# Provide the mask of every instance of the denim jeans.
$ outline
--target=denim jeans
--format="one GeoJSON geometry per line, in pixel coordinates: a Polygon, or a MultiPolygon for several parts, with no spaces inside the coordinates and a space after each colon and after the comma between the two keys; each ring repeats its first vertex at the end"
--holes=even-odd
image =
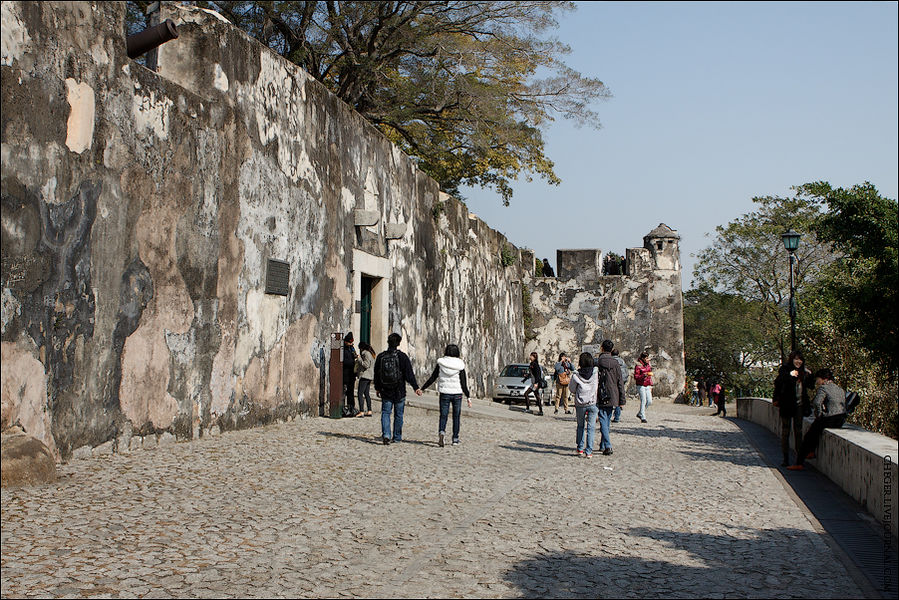
{"type": "Polygon", "coordinates": [[[575,406],[577,427],[576,432],[576,445],[578,451],[583,451],[590,456],[593,452],[595,433],[595,426],[597,415],[597,406],[595,404],[586,406],[575,406]],[[586,424],[586,444],[584,438],[585,426],[586,424]]]}
{"type": "Polygon", "coordinates": [[[463,394],[448,394],[440,393],[439,397],[440,415],[438,432],[445,432],[450,408],[452,405],[453,419],[452,441],[459,441],[460,424],[462,401],[463,394]]]}
{"type": "Polygon", "coordinates": [[[365,399],[367,403],[367,412],[371,412],[372,406],[371,404],[370,387],[372,380],[361,378],[359,380],[357,397],[360,411],[366,410],[363,405],[365,399]]]}
{"type": "Polygon", "coordinates": [[[638,418],[645,419],[646,409],[651,405],[652,401],[651,393],[652,391],[652,386],[637,386],[640,400],[640,409],[637,415],[638,418]]]}
{"type": "Polygon", "coordinates": [[[800,446],[797,452],[797,464],[802,465],[808,454],[816,449],[820,438],[825,428],[841,428],[845,422],[847,414],[841,414],[817,417],[803,438],[800,446]]]}
{"type": "Polygon", "coordinates": [[[621,408],[620,406],[615,406],[613,412],[613,419],[614,421],[618,421],[620,420],[621,408]]]}
{"type": "Polygon", "coordinates": [[[601,437],[598,450],[601,451],[612,448],[609,435],[610,431],[610,423],[613,411],[613,407],[598,407],[598,416],[600,427],[600,431],[601,437]]]}
{"type": "Polygon", "coordinates": [[[382,399],[381,423],[382,429],[382,437],[398,441],[402,440],[403,417],[405,402],[405,397],[398,400],[388,400],[382,399]],[[390,420],[392,411],[394,414],[393,433],[391,436],[390,420]]]}

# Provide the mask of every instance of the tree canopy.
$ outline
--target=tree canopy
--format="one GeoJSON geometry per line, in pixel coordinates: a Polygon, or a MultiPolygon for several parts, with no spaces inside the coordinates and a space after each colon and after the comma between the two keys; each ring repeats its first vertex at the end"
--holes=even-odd
{"type": "Polygon", "coordinates": [[[686,373],[695,379],[706,377],[742,390],[752,390],[754,394],[770,386],[770,377],[764,366],[777,361],[776,352],[757,325],[762,309],[760,304],[732,294],[716,292],[705,286],[685,292],[684,305],[685,354],[686,373]]]}
{"type": "Polygon", "coordinates": [[[802,234],[794,283],[799,297],[798,328],[799,345],[806,353],[807,364],[832,368],[842,386],[860,392],[864,400],[850,420],[867,428],[897,437],[896,381],[899,376],[896,305],[899,286],[897,251],[899,244],[899,207],[896,200],[882,197],[869,182],[846,189],[833,187],[824,181],[795,186],[792,198],[770,197],[755,198],[758,209],[718,228],[711,246],[700,253],[693,288],[685,296],[685,341],[688,371],[695,374],[719,374],[724,380],[747,382],[752,390],[764,389],[764,371],[751,368],[776,364],[788,348],[788,328],[789,262],[779,234],[791,228],[802,234]]]}
{"type": "Polygon", "coordinates": [[[818,221],[817,236],[838,251],[838,258],[829,265],[822,278],[819,290],[843,330],[856,336],[861,342],[889,372],[895,372],[899,366],[899,341],[896,306],[899,295],[899,260],[896,255],[899,244],[899,205],[896,200],[882,197],[869,182],[846,189],[832,188],[827,182],[817,182],[801,186],[802,192],[821,200],[828,210],[818,221]]]}
{"type": "MultiPolygon", "coordinates": [[[[593,102],[611,95],[600,80],[582,75],[562,62],[570,48],[548,34],[557,26],[557,14],[574,9],[572,2],[536,1],[335,1],[265,2],[223,1],[193,3],[215,10],[267,46],[304,69],[381,130],[390,139],[416,160],[420,168],[437,180],[443,190],[458,195],[460,185],[495,187],[507,205],[512,195],[511,180],[538,176],[553,184],[559,183],[540,131],[558,116],[598,128],[598,117],[591,107],[593,102]]],[[[151,2],[130,2],[130,15],[133,20],[151,2]]]]}
{"type": "Polygon", "coordinates": [[[794,284],[800,304],[809,284],[817,280],[823,268],[835,259],[829,244],[818,239],[816,232],[818,220],[821,216],[820,200],[801,188],[795,188],[796,194],[791,197],[765,196],[752,199],[758,208],[724,226],[718,226],[712,245],[701,252],[695,270],[694,287],[707,286],[717,291],[734,295],[755,303],[761,310],[752,317],[757,320],[756,324],[777,347],[784,358],[789,351],[788,319],[789,281],[789,256],[782,243],[781,234],[791,228],[802,235],[794,271],[794,284]]]}

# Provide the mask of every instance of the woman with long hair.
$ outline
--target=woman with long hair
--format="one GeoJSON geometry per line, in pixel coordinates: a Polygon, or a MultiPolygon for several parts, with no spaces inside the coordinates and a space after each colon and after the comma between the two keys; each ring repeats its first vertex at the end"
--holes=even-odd
{"type": "Polygon", "coordinates": [[[459,435],[460,431],[461,405],[463,393],[468,400],[468,407],[472,405],[468,388],[464,362],[460,357],[459,347],[455,344],[448,344],[445,349],[444,356],[437,360],[437,364],[431,376],[421,389],[425,390],[435,381],[437,381],[439,397],[438,445],[444,448],[446,427],[450,407],[452,407],[453,422],[452,445],[456,446],[460,444],[459,435]]]}
{"type": "Polygon", "coordinates": [[[781,445],[783,456],[782,466],[790,466],[790,430],[794,433],[795,448],[798,453],[802,440],[802,418],[810,409],[808,389],[814,389],[814,379],[811,371],[807,368],[802,351],[794,350],[780,367],[774,383],[773,404],[778,407],[781,419],[781,445]]]}
{"type": "Polygon", "coordinates": [[[538,415],[543,416],[543,405],[540,390],[546,386],[542,368],[538,361],[538,355],[535,351],[530,354],[529,374],[521,381],[524,382],[530,379],[531,383],[525,392],[524,397],[526,405],[526,411],[530,413],[530,400],[529,395],[533,392],[539,411],[538,415]]]}
{"type": "Polygon", "coordinates": [[[374,374],[374,365],[376,353],[372,346],[366,342],[360,342],[359,346],[360,352],[358,359],[359,379],[357,399],[358,397],[359,411],[357,417],[372,417],[372,409],[370,393],[370,387],[374,374]],[[363,404],[367,402],[367,409],[363,404]]]}

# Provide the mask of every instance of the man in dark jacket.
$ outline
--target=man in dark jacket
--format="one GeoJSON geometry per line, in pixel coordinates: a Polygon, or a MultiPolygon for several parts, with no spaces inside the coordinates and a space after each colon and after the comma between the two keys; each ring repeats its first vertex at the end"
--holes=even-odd
{"type": "Polygon", "coordinates": [[[355,409],[354,392],[356,375],[355,370],[358,355],[354,346],[354,337],[352,332],[348,332],[344,338],[344,343],[341,360],[342,364],[342,377],[344,389],[345,404],[343,410],[344,416],[355,416],[357,411],[355,409]]]}
{"type": "Polygon", "coordinates": [[[418,396],[422,396],[422,391],[418,386],[409,357],[398,348],[402,338],[398,333],[392,333],[388,338],[388,350],[381,353],[376,357],[374,368],[374,383],[377,395],[382,399],[381,423],[382,429],[382,440],[384,445],[402,440],[403,417],[406,394],[406,383],[410,384],[418,396]],[[391,434],[391,412],[394,413],[393,431],[391,434]]]}
{"type": "Polygon", "coordinates": [[[598,419],[600,424],[601,440],[598,447],[604,455],[612,455],[613,451],[609,436],[611,420],[615,407],[626,405],[625,384],[622,376],[620,364],[611,353],[614,347],[612,340],[604,340],[601,345],[601,352],[597,362],[599,378],[597,401],[598,411],[598,419]]]}
{"type": "MultiPolygon", "coordinates": [[[[620,356],[618,349],[614,349],[610,352],[620,366],[623,383],[626,389],[630,373],[624,361],[620,356]]],[[[611,422],[615,423],[620,421],[621,407],[625,403],[623,401],[613,409],[613,418],[611,422]]]]}

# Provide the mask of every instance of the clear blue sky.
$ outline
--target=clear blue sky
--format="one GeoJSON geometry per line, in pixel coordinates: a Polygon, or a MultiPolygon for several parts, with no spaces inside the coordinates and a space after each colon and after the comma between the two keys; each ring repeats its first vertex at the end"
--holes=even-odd
{"type": "Polygon", "coordinates": [[[564,183],[553,187],[540,180],[517,183],[510,208],[492,191],[464,188],[469,209],[520,247],[530,247],[556,267],[556,248],[600,248],[621,253],[625,248],[642,246],[642,237],[662,221],[680,233],[685,290],[690,287],[695,254],[709,245],[715,228],[753,210],[752,196],[791,195],[791,186],[822,179],[842,188],[870,180],[884,196],[897,199],[899,130],[897,3],[835,2],[789,3],[586,2],[562,16],[556,36],[572,47],[566,63],[585,74],[602,79],[614,96],[595,105],[603,128],[597,130],[558,120],[545,134],[547,151],[564,183]]]}

